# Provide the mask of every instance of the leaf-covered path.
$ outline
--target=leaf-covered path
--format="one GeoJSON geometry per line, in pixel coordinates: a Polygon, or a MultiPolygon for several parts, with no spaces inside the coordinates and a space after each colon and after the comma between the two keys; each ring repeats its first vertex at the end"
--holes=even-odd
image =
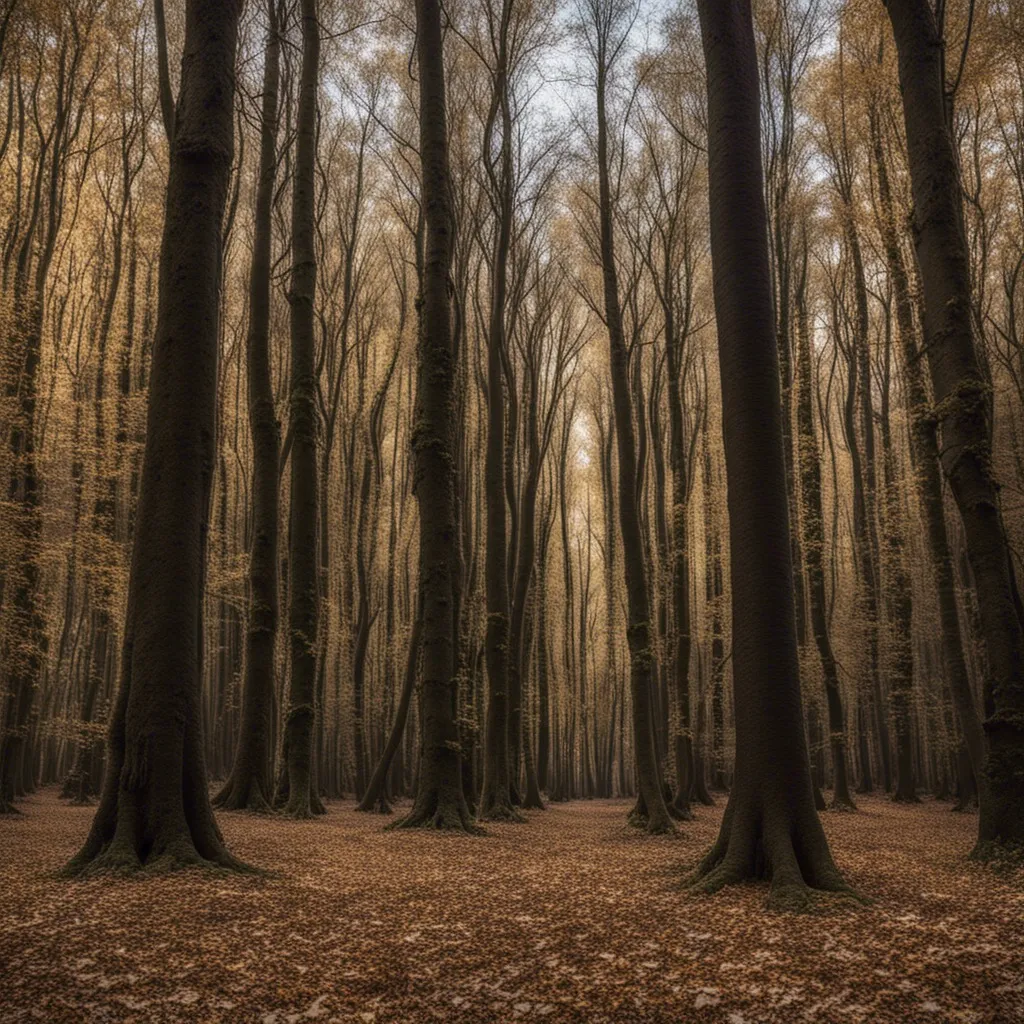
{"type": "Polygon", "coordinates": [[[381,818],[353,813],[351,802],[332,805],[326,819],[303,822],[220,814],[225,837],[236,854],[281,874],[268,879],[189,873],[141,880],[66,882],[52,876],[87,831],[91,809],[66,807],[49,791],[25,803],[22,817],[0,819],[0,1021],[95,1022],[419,1022],[424,1021],[671,1022],[994,1022],[1024,1021],[1024,878],[994,875],[965,862],[977,822],[930,801],[912,808],[866,798],[859,814],[823,816],[839,865],[871,906],[832,905],[809,917],[764,912],[765,889],[750,885],[704,898],[682,892],[684,873],[715,836],[721,808],[705,810],[674,839],[640,836],[625,826],[625,802],[572,803],[532,815],[528,825],[489,826],[489,836],[469,839],[383,830],[381,818]]]}

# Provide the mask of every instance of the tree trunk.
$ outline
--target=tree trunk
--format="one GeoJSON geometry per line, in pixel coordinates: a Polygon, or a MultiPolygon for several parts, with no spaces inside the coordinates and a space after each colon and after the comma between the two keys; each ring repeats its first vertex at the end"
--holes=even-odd
{"type": "Polygon", "coordinates": [[[315,367],[314,310],[317,268],[315,250],[315,166],[319,56],[319,24],[316,0],[301,0],[302,54],[296,135],[296,151],[292,203],[292,262],[290,290],[291,378],[290,396],[291,476],[289,540],[289,629],[291,678],[283,748],[284,766],[276,801],[289,816],[303,818],[326,812],[314,781],[314,738],[316,718],[317,637],[319,622],[319,586],[317,548],[318,492],[317,440],[318,424],[317,383],[315,367]]]}
{"type": "Polygon", "coordinates": [[[232,161],[235,51],[241,3],[190,1],[187,6],[181,89],[171,150],[160,274],[159,308],[151,374],[148,425],[131,572],[120,690],[111,722],[107,769],[101,801],[85,844],[66,869],[73,874],[105,870],[168,869],[199,864],[241,867],[224,846],[209,803],[200,722],[200,675],[204,561],[214,458],[221,231],[232,161]]]}
{"type": "Polygon", "coordinates": [[[250,310],[247,340],[248,410],[252,447],[252,511],[253,521],[249,568],[250,605],[246,631],[246,672],[243,687],[241,724],[230,777],[213,802],[217,807],[267,812],[273,799],[271,753],[276,634],[278,615],[277,561],[278,555],[278,493],[279,429],[276,419],[269,353],[272,214],[277,155],[278,97],[281,42],[277,0],[266,0],[269,23],[264,69],[261,121],[261,144],[249,291],[250,310]]]}
{"type": "Polygon", "coordinates": [[[634,819],[649,832],[670,832],[674,828],[664,797],[654,743],[652,706],[654,679],[650,599],[639,510],[638,469],[628,353],[623,327],[615,252],[606,97],[610,56],[608,30],[602,13],[597,33],[600,40],[596,83],[600,245],[606,326],[608,331],[613,410],[618,459],[619,521],[622,541],[628,617],[627,638],[630,654],[630,673],[638,796],[634,819]]]}
{"type": "Polygon", "coordinates": [[[462,787],[459,734],[455,714],[455,588],[457,529],[455,509],[455,358],[450,317],[449,283],[452,255],[453,218],[451,204],[440,0],[416,0],[422,206],[425,212],[426,248],[420,299],[417,406],[412,441],[415,464],[414,487],[419,507],[419,567],[423,623],[422,627],[421,748],[416,798],[410,814],[397,824],[401,827],[427,827],[469,832],[474,826],[462,787]]]}
{"type": "Polygon", "coordinates": [[[386,783],[388,772],[404,733],[416,679],[421,640],[421,618],[417,608],[414,612],[405,672],[400,699],[386,744],[357,809],[361,811],[378,811],[385,814],[390,813],[392,809],[388,799],[386,783]]]}
{"type": "Polygon", "coordinates": [[[977,854],[983,857],[995,846],[1018,847],[1024,844],[1024,801],[1020,779],[1024,778],[1024,632],[991,457],[992,452],[988,386],[981,368],[973,334],[970,288],[970,266],[961,210],[960,183],[954,146],[947,123],[942,40],[931,6],[924,0],[886,0],[896,42],[914,207],[914,236],[923,287],[925,345],[936,404],[935,412],[942,438],[942,466],[961,515],[976,590],[989,675],[986,691],[991,697],[991,711],[983,722],[988,748],[981,778],[988,793],[981,805],[977,854]]]}
{"type": "Polygon", "coordinates": [[[796,295],[797,317],[797,418],[800,488],[802,500],[803,559],[808,582],[811,628],[821,661],[828,713],[829,737],[833,766],[833,808],[854,810],[855,806],[848,783],[845,725],[837,667],[828,627],[824,564],[824,525],[821,491],[821,467],[813,414],[812,390],[813,384],[809,319],[806,298],[807,255],[805,244],[796,295]]]}
{"type": "Polygon", "coordinates": [[[699,0],[699,9],[707,74],[710,223],[728,488],[733,616],[733,662],[737,743],[736,776],[718,840],[698,869],[698,885],[709,892],[749,877],[769,877],[772,884],[770,902],[775,906],[801,907],[807,904],[811,889],[845,890],[815,810],[801,704],[784,455],[778,353],[774,334],[759,134],[758,72],[750,0],[699,0]]]}
{"type": "Polygon", "coordinates": [[[487,437],[485,459],[486,534],[485,573],[487,620],[485,645],[488,691],[485,731],[484,772],[479,816],[486,819],[522,820],[512,803],[510,771],[509,722],[510,613],[508,575],[508,552],[505,483],[505,398],[503,380],[507,270],[512,228],[512,163],[510,111],[507,90],[507,51],[508,3],[502,5],[497,59],[485,141],[488,176],[498,217],[491,270],[491,303],[487,342],[487,437]],[[500,153],[498,162],[490,158],[490,137],[495,125],[500,124],[500,153]]]}

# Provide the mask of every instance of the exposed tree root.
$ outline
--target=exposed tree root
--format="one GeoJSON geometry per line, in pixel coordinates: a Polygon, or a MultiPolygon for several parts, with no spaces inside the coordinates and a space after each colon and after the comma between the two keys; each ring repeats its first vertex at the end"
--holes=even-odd
{"type": "Polygon", "coordinates": [[[770,884],[767,907],[776,911],[805,912],[813,909],[818,898],[826,893],[860,900],[836,868],[817,819],[802,823],[802,828],[787,827],[784,818],[766,828],[761,814],[748,808],[745,816],[735,815],[731,806],[726,813],[718,840],[688,880],[688,887],[692,892],[712,894],[729,885],[752,880],[767,880],[770,884]]]}
{"type": "Polygon", "coordinates": [[[327,814],[326,808],[318,795],[311,791],[307,793],[295,792],[290,794],[287,800],[280,808],[280,813],[284,816],[302,820],[327,814]]]}
{"type": "Polygon", "coordinates": [[[525,823],[527,819],[517,808],[512,805],[511,800],[506,799],[494,802],[488,806],[482,807],[479,816],[479,820],[520,824],[525,823]]]}
{"type": "Polygon", "coordinates": [[[477,835],[485,834],[484,830],[477,826],[460,791],[455,793],[422,786],[410,814],[388,825],[388,829],[429,829],[454,833],[477,835]]]}
{"type": "Polygon", "coordinates": [[[673,820],[675,816],[671,807],[665,806],[666,813],[663,817],[660,813],[653,818],[648,814],[647,807],[642,795],[638,795],[636,802],[627,819],[629,825],[652,835],[674,835],[676,830],[673,820]]]}
{"type": "Polygon", "coordinates": [[[858,809],[852,798],[844,799],[834,794],[826,809],[830,811],[845,813],[855,813],[858,809]]]}
{"type": "Polygon", "coordinates": [[[145,856],[141,856],[132,841],[126,835],[117,835],[111,842],[94,854],[86,847],[60,870],[59,875],[66,878],[90,878],[106,876],[118,877],[141,874],[151,876],[192,869],[253,874],[265,874],[260,870],[237,859],[218,841],[215,849],[211,849],[208,856],[203,856],[189,837],[179,836],[165,843],[155,843],[145,856]]]}
{"type": "Polygon", "coordinates": [[[212,799],[212,805],[218,809],[246,811],[261,814],[271,814],[274,810],[271,803],[264,794],[263,788],[257,779],[251,778],[238,783],[233,775],[212,799]]]}

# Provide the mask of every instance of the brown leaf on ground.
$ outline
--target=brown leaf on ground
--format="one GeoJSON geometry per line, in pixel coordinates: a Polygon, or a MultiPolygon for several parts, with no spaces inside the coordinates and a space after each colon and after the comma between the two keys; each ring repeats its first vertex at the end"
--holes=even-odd
{"type": "Polygon", "coordinates": [[[333,804],[325,819],[300,822],[227,813],[218,816],[232,852],[280,875],[262,878],[189,872],[150,879],[66,881],[52,875],[83,840],[92,810],[62,805],[51,792],[25,802],[23,816],[0,821],[0,1021],[66,1022],[380,1022],[681,1022],[965,1022],[1001,1024],[1024,1021],[1024,888],[1021,875],[1001,876],[967,862],[977,821],[931,801],[914,807],[863,798],[860,813],[823,815],[837,862],[870,906],[828,902],[809,915],[767,913],[764,886],[742,886],[703,898],[684,891],[685,875],[715,837],[722,807],[703,811],[674,838],[644,836],[625,826],[627,803],[603,801],[552,806],[523,825],[489,825],[487,837],[464,838],[383,830],[380,817],[355,814],[351,804],[333,804]]]}

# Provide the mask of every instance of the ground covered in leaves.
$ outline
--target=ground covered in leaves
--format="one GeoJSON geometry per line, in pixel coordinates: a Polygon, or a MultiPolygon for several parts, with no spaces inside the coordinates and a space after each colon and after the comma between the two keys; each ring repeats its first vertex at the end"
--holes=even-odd
{"type": "Polygon", "coordinates": [[[722,808],[704,810],[674,838],[642,836],[624,825],[628,803],[576,802],[532,814],[526,825],[488,826],[488,836],[467,838],[383,830],[381,818],[355,813],[350,803],[333,804],[326,818],[301,823],[225,812],[218,816],[231,848],[246,860],[278,872],[271,878],[189,872],[151,879],[64,881],[53,874],[84,839],[92,812],[43,793],[23,804],[24,815],[0,821],[0,1021],[93,1022],[250,1022],[264,1024],[320,1022],[729,1022],[1024,1022],[1024,877],[990,872],[966,862],[977,821],[931,801],[912,808],[866,798],[859,813],[823,815],[837,862],[870,905],[828,904],[809,916],[765,912],[765,887],[744,885],[707,898],[683,891],[684,875],[714,838],[722,808]]]}

